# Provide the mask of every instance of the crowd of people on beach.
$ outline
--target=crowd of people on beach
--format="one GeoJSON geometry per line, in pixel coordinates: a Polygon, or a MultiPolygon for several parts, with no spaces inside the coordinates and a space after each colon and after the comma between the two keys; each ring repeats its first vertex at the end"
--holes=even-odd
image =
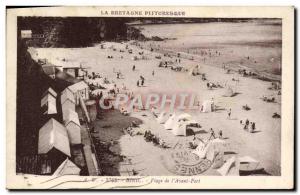
{"type": "Polygon", "coordinates": [[[243,129],[246,131],[251,132],[249,133],[254,133],[256,128],[256,124],[255,122],[251,122],[247,119],[246,119],[244,124],[242,119],[241,121],[240,119],[240,125],[243,125],[243,129]]]}
{"type": "MultiPolygon", "coordinates": [[[[143,134],[139,129],[138,131],[134,130],[134,126],[130,126],[124,129],[126,133],[132,136],[137,135],[143,135],[146,142],[150,142],[157,146],[164,148],[168,147],[167,146],[164,140],[163,141],[160,137],[149,130],[145,130],[143,134]]],[[[171,70],[175,70],[174,66],[175,67],[182,62],[181,56],[179,54],[173,61],[169,59],[164,59],[159,55],[157,55],[157,59],[162,59],[159,63],[158,67],[169,68],[169,66],[171,70]]],[[[250,133],[256,133],[256,123],[247,119],[245,120],[240,120],[240,124],[242,127],[242,129],[250,133]]],[[[202,81],[206,81],[206,85],[208,89],[219,88],[224,88],[224,86],[218,82],[209,81],[205,73],[200,74],[202,81]]],[[[217,133],[211,127],[209,130],[208,140],[219,139],[224,139],[223,130],[218,130],[217,133]]],[[[144,87],[146,79],[145,79],[144,75],[140,75],[136,83],[136,87],[144,87]]],[[[243,69],[241,69],[237,72],[243,76],[253,76],[257,75],[253,72],[243,69]]],[[[222,68],[227,71],[224,73],[230,74],[232,70],[229,68],[224,63],[222,68]]],[[[267,102],[275,102],[275,98],[269,98],[265,96],[262,99],[267,102]]],[[[232,111],[230,107],[227,111],[227,119],[231,119],[232,111]]],[[[246,104],[242,106],[242,110],[248,111],[252,109],[246,104]]],[[[209,57],[213,56],[212,51],[206,53],[201,51],[203,56],[209,55],[207,56],[209,57]]],[[[115,77],[119,80],[122,76],[121,71],[115,71],[117,76],[115,77]]],[[[278,84],[273,84],[270,89],[279,90],[278,84]]],[[[275,118],[280,118],[280,115],[278,113],[274,113],[272,117],[275,118]]],[[[94,74],[93,72],[93,76],[89,77],[94,79],[99,77],[99,74],[94,74]]],[[[137,72],[135,63],[131,69],[133,72],[137,72]]],[[[97,99],[101,98],[103,95],[101,93],[97,95],[97,99]]],[[[221,53],[216,50],[214,55],[221,55],[221,53]]],[[[127,44],[126,48],[128,52],[132,53],[127,44]]],[[[139,50],[138,54],[143,56],[144,52],[140,51],[139,50]]],[[[155,72],[153,69],[150,75],[155,76],[155,72]]],[[[239,79],[232,78],[232,81],[236,81],[239,82],[239,79]]],[[[133,93],[129,93],[128,96],[133,96],[133,93]]],[[[163,57],[169,57],[166,53],[163,57]]],[[[126,88],[123,83],[122,89],[126,88]]],[[[196,139],[195,134],[193,139],[196,139]]],[[[119,91],[117,90],[114,92],[116,93],[119,91]]],[[[119,88],[116,86],[115,84],[115,88],[119,88]]],[[[190,146],[195,147],[196,145],[190,146]]],[[[211,110],[214,111],[214,109],[211,110]]]]}

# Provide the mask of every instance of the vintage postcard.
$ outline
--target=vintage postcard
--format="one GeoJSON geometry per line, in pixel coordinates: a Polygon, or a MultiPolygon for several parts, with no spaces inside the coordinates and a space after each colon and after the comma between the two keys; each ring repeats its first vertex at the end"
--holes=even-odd
{"type": "Polygon", "coordinates": [[[119,7],[73,7],[7,8],[7,143],[7,189],[242,189],[294,189],[294,7],[119,7]]]}

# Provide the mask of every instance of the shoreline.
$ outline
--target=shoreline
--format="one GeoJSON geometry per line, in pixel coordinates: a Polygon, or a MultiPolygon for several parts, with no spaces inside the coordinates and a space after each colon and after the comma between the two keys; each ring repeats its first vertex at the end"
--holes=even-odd
{"type": "MultiPolygon", "coordinates": [[[[193,61],[196,62],[200,63],[206,66],[211,66],[219,68],[221,68],[222,65],[205,64],[204,62],[199,59],[200,57],[199,55],[195,54],[190,54],[185,52],[177,52],[173,50],[168,49],[164,49],[160,48],[161,49],[155,48],[154,51],[158,53],[163,55],[167,54],[171,54],[171,56],[176,57],[178,53],[180,53],[181,58],[183,58],[187,60],[191,60],[192,57],[193,59],[193,61]]],[[[281,83],[281,75],[278,75],[264,71],[259,71],[249,67],[246,66],[248,65],[242,65],[244,66],[246,70],[250,70],[258,75],[254,76],[249,77],[251,78],[269,82],[277,82],[281,83]]],[[[227,68],[236,73],[238,73],[240,68],[237,67],[243,67],[240,65],[231,65],[231,66],[227,68]]],[[[151,50],[151,47],[145,44],[143,45],[143,49],[145,49],[149,51],[151,50]]],[[[139,43],[145,43],[148,41],[136,41],[139,43]]],[[[156,41],[157,42],[165,42],[163,41],[156,41]]],[[[156,42],[154,41],[152,41],[152,42],[156,42]]]]}

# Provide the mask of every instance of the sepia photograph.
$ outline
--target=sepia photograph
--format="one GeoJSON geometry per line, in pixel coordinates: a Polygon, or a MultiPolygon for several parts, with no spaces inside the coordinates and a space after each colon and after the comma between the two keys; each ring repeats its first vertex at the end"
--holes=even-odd
{"type": "MultiPolygon", "coordinates": [[[[75,176],[100,178],[107,177],[105,181],[115,183],[114,178],[151,178],[150,183],[158,184],[162,181],[176,185],[188,182],[195,185],[209,176],[225,179],[235,175],[241,178],[270,178],[283,176],[283,167],[287,160],[293,164],[293,158],[283,158],[286,141],[293,145],[293,127],[289,125],[283,126],[283,118],[293,125],[293,120],[284,108],[290,106],[283,102],[283,94],[293,94],[293,87],[286,89],[285,77],[293,78],[294,73],[282,75],[285,69],[293,69],[294,64],[286,61],[283,47],[288,48],[293,54],[293,46],[286,45],[283,28],[285,20],[281,17],[236,17],[191,17],[188,9],[166,9],[158,10],[154,8],[134,10],[109,11],[101,9],[100,16],[52,15],[21,14],[15,17],[15,69],[15,135],[15,148],[13,169],[16,176],[40,178],[45,176],[56,178],[75,176]],[[158,178],[172,176],[169,182],[158,178]],[[283,135],[287,134],[290,139],[283,141],[283,135]]],[[[62,182],[52,188],[64,188],[62,182]]],[[[293,100],[287,102],[293,106],[293,100]]],[[[72,183],[72,188],[78,184],[72,183]]],[[[291,178],[293,173],[289,172],[291,178]]]]}

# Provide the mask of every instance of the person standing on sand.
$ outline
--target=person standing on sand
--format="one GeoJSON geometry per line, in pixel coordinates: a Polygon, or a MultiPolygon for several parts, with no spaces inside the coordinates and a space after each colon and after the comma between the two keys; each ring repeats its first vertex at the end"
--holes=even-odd
{"type": "Polygon", "coordinates": [[[137,87],[139,87],[139,79],[137,82],[137,87]]]}
{"type": "Polygon", "coordinates": [[[142,76],[140,76],[141,81],[141,85],[142,87],[144,85],[144,81],[146,79],[142,76]]]}
{"type": "Polygon", "coordinates": [[[251,132],[252,134],[255,130],[255,122],[252,122],[251,127],[251,132]]]}
{"type": "Polygon", "coordinates": [[[244,130],[248,130],[249,122],[249,120],[247,118],[245,122],[244,130]]]}
{"type": "Polygon", "coordinates": [[[144,79],[142,79],[141,82],[141,86],[144,86],[144,79]]]}
{"type": "Polygon", "coordinates": [[[152,72],[152,76],[154,76],[155,72],[154,74],[154,69],[152,72]]]}
{"type": "Polygon", "coordinates": [[[219,138],[222,139],[223,137],[222,136],[223,134],[221,129],[219,132],[219,138]]]}
{"type": "Polygon", "coordinates": [[[231,107],[228,112],[228,119],[230,119],[231,115],[231,107]]]}
{"type": "Polygon", "coordinates": [[[209,140],[211,140],[212,136],[214,140],[216,137],[215,138],[215,133],[211,127],[210,129],[210,136],[209,140]]]}
{"type": "Polygon", "coordinates": [[[133,65],[132,70],[133,71],[135,71],[135,65],[133,65]]]}

